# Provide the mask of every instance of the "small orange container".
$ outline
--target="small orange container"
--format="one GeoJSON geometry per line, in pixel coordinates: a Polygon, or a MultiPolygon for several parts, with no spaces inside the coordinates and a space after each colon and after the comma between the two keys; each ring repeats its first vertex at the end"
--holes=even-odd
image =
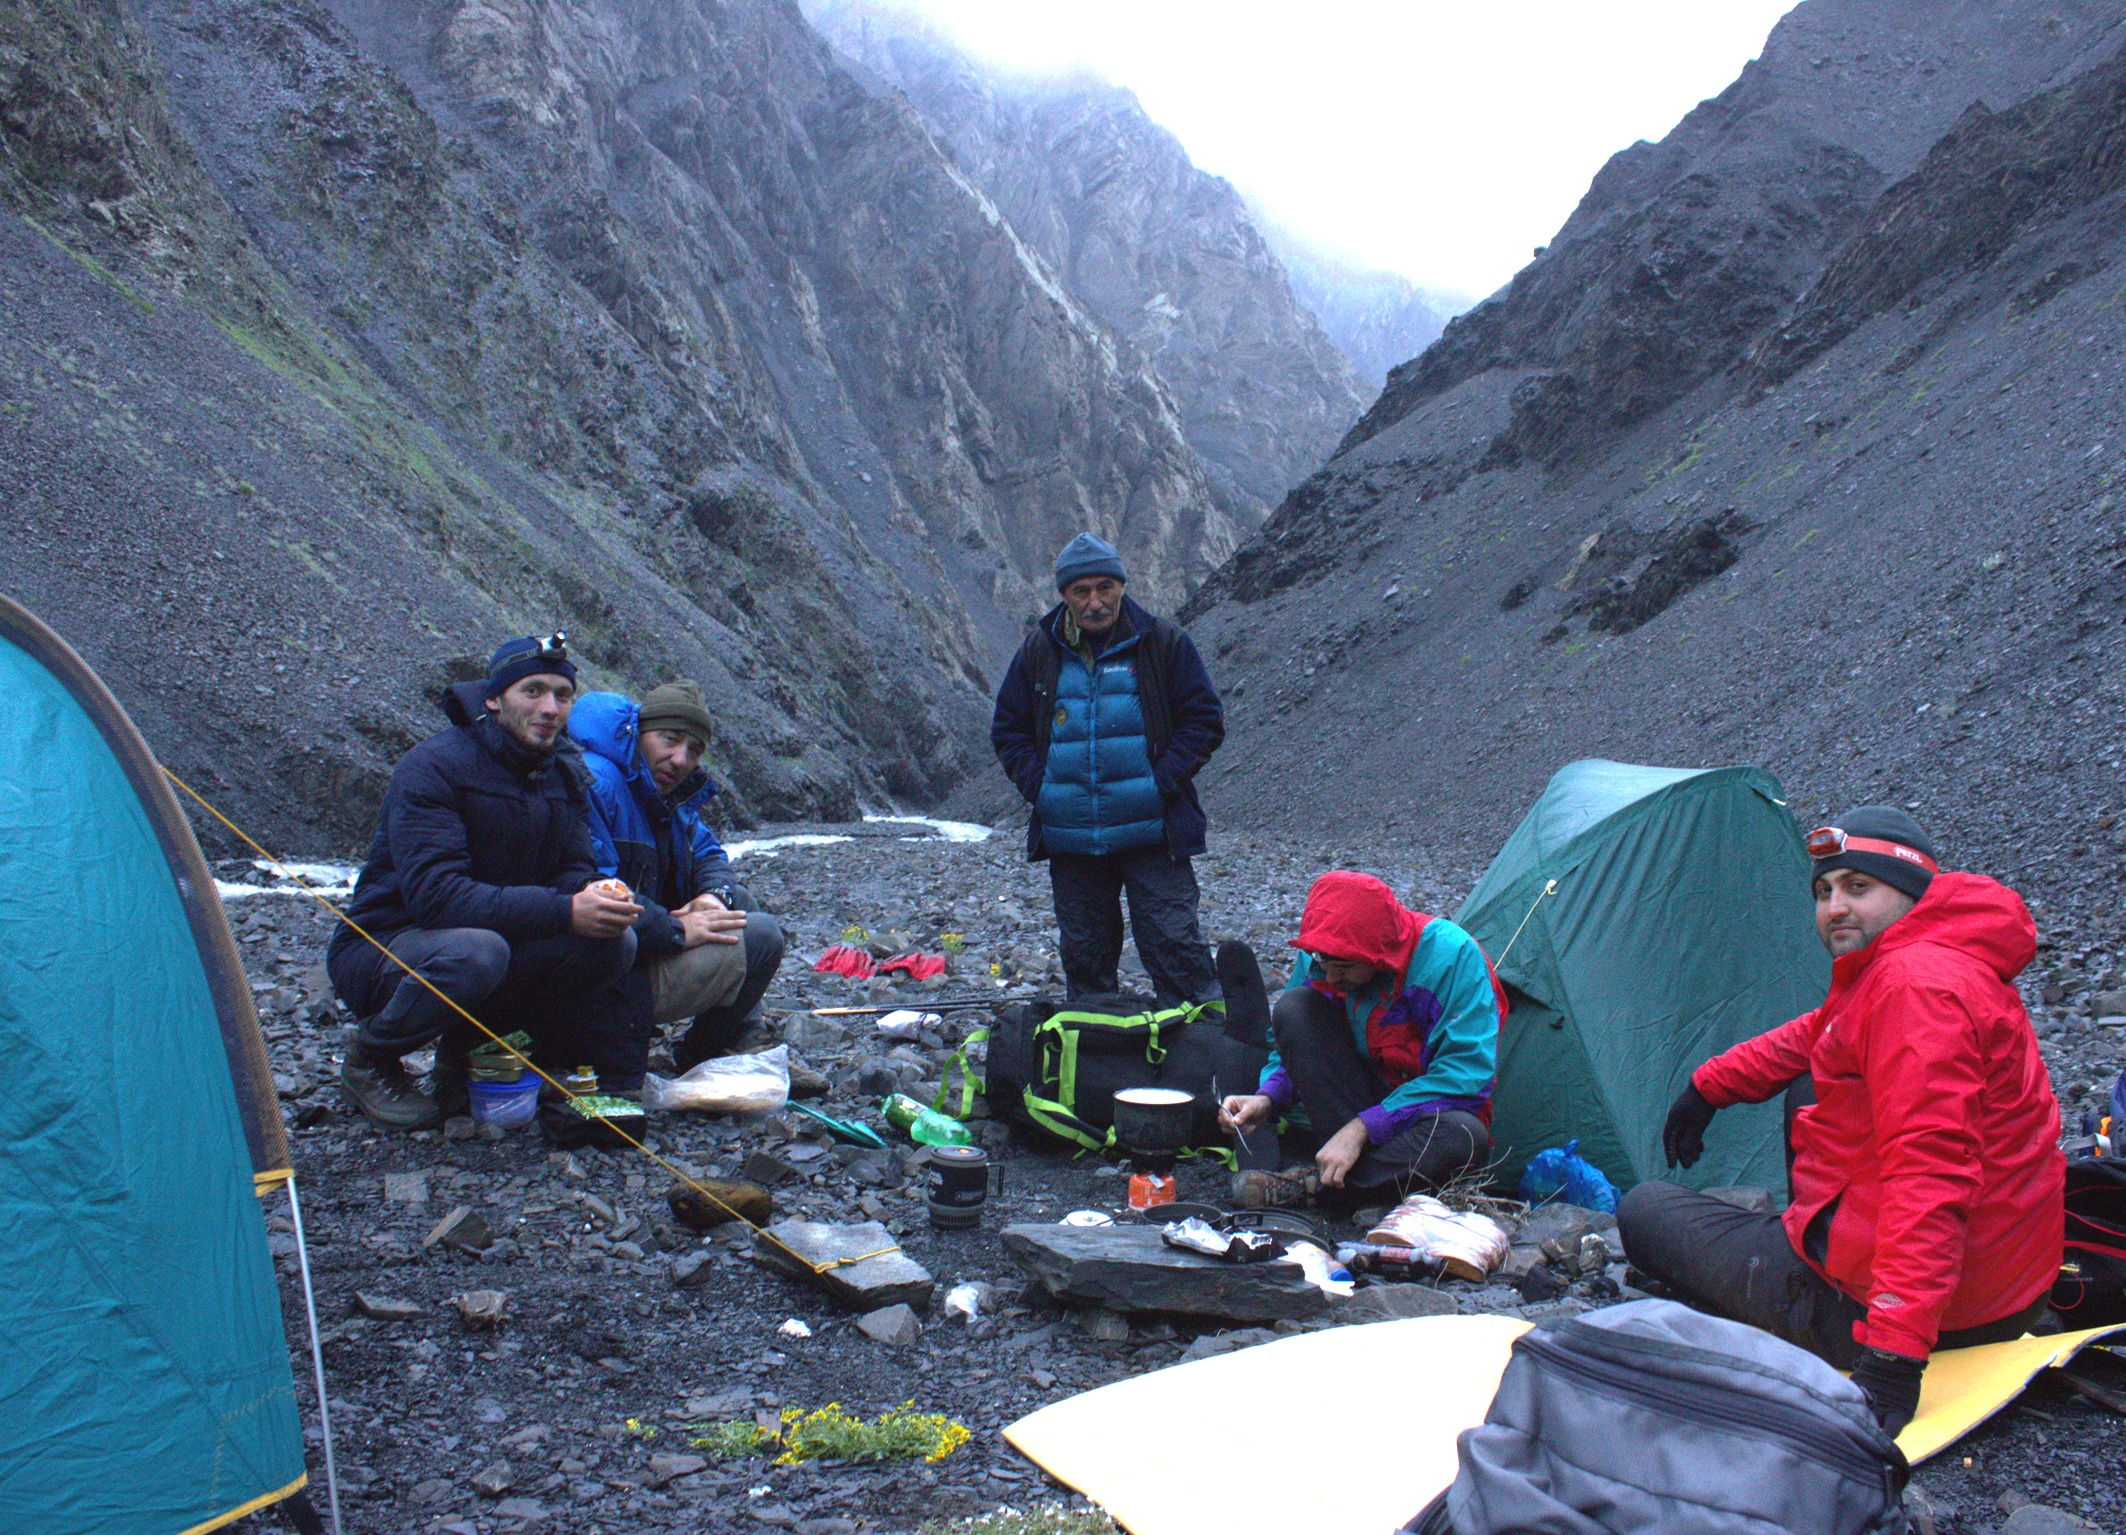
{"type": "Polygon", "coordinates": [[[1177,1180],[1172,1173],[1133,1172],[1129,1181],[1128,1202],[1131,1209],[1141,1212],[1157,1206],[1175,1203],[1177,1195],[1177,1180]]]}

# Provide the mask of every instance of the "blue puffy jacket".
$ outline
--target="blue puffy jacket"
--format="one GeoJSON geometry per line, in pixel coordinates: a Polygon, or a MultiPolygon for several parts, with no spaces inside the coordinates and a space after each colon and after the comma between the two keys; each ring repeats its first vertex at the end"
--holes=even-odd
{"type": "Polygon", "coordinates": [[[567,724],[568,735],[581,749],[581,761],[589,781],[589,830],[593,854],[603,874],[625,880],[644,909],[636,924],[638,955],[682,949],[684,936],[670,910],[705,892],[737,883],[728,856],[698,812],[720,789],[699,767],[668,796],[661,793],[638,747],[640,707],[636,702],[618,693],[592,692],[577,699],[567,724]]]}
{"type": "Polygon", "coordinates": [[[998,695],[990,739],[1004,768],[1035,811],[1029,829],[1028,856],[1037,859],[1051,852],[1104,854],[1162,845],[1177,859],[1203,852],[1207,824],[1192,780],[1223,739],[1223,710],[1196,647],[1183,630],[1125,598],[1117,635],[1091,666],[1061,638],[1065,608],[1059,603],[1036,624],[1008,669],[998,695]]]}

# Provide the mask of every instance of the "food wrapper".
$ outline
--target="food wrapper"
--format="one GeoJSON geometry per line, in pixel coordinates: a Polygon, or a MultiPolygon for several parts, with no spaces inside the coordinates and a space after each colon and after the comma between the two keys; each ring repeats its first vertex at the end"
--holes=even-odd
{"type": "Polygon", "coordinates": [[[1480,1283],[1506,1256],[1510,1242],[1504,1230],[1487,1216],[1472,1212],[1456,1212],[1431,1196],[1417,1195],[1404,1200],[1368,1232],[1365,1241],[1378,1246],[1409,1248],[1421,1257],[1436,1262],[1447,1276],[1480,1283]]]}
{"type": "Polygon", "coordinates": [[[1285,1250],[1282,1243],[1271,1233],[1252,1230],[1225,1232],[1196,1216],[1164,1225],[1162,1236],[1167,1245],[1241,1263],[1266,1262],[1283,1254],[1285,1250]]]}

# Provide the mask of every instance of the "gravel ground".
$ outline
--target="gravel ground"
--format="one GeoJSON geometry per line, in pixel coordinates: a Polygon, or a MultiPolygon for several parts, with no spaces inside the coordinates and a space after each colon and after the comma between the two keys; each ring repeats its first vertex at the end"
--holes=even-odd
{"type": "MultiPolygon", "coordinates": [[[[1023,1288],[996,1235],[1006,1223],[1123,1206],[1123,1183],[1091,1158],[1073,1160],[1015,1145],[993,1124],[984,1130],[1004,1182],[979,1230],[934,1232],[904,1153],[848,1161],[817,1145],[800,1119],[658,1115],[651,1131],[659,1153],[693,1172],[733,1174],[751,1151],[772,1150],[807,1174],[775,1191],[777,1215],[884,1220],[941,1286],[983,1280],[998,1288],[998,1311],[967,1327],[930,1313],[912,1347],[876,1343],[823,1294],[756,1268],[740,1227],[707,1241],[672,1223],[662,1196],[670,1178],[633,1153],[556,1155],[535,1130],[493,1141],[379,1134],[351,1115],[334,1083],[346,1018],[333,1007],[320,964],[330,920],[296,899],[268,894],[231,900],[230,910],[257,992],[301,1175],[348,1531],[548,1532],[786,1528],[824,1535],[852,1529],[911,1530],[930,1520],[1069,1497],[1002,1442],[1001,1428],[1041,1404],[1186,1357],[1271,1337],[1153,1322],[1106,1342],[1023,1288]],[[905,1404],[954,1416],[972,1431],[968,1445],[937,1465],[768,1467],[731,1461],[676,1475],[657,1456],[689,1453],[685,1423],[831,1402],[866,1415],[905,1404]],[[421,1246],[423,1236],[458,1204],[477,1209],[500,1238],[483,1256],[421,1246]],[[509,1317],[495,1333],[468,1331],[450,1297],[475,1288],[506,1291],[509,1317]],[[707,1246],[714,1276],[694,1289],[673,1286],[674,1256],[707,1246]],[[376,1321],[358,1313],[355,1291],[418,1304],[410,1320],[376,1321]],[[778,1331],[791,1318],[811,1329],[804,1339],[778,1331]]],[[[912,823],[772,828],[763,836],[840,836],[845,842],[760,848],[740,862],[760,900],[783,914],[806,961],[853,926],[894,949],[937,949],[947,931],[965,938],[950,975],[932,989],[817,976],[793,955],[769,1000],[798,1054],[836,1083],[829,1111],[861,1115],[876,1099],[854,1091],[866,1066],[928,1084],[977,1011],[898,1053],[808,1016],[812,1007],[1030,994],[1057,981],[1044,870],[1025,864],[1016,833],[957,843],[912,823]]],[[[2126,1530],[2126,1422],[2044,1385],[1916,1477],[1946,1532],[1991,1530],[2021,1500],[2074,1510],[2111,1533],[2126,1530]]],[[[1335,862],[1376,870],[1418,902],[1449,911],[1461,892],[1406,855],[1242,834],[1216,835],[1200,864],[1208,936],[1248,938],[1274,964],[1314,872],[1335,862]]],[[[2062,1090],[2117,1069],[2118,1031],[2090,1024],[2087,984],[2035,1009],[2062,1090]]],[[[1505,1286],[1444,1285],[1456,1308],[1552,1317],[1613,1298],[1619,1267],[1536,1307],[1505,1286]]],[[[270,1206],[291,1341],[305,1331],[284,1205],[270,1206]]],[[[2062,967],[2101,986],[2118,960],[2053,934],[2062,967]]],[[[1220,1198],[1222,1170],[1183,1167],[1181,1198],[1220,1198]]],[[[306,1423],[316,1424],[306,1354],[294,1354],[306,1423]]],[[[237,865],[224,878],[277,884],[237,865]]]]}

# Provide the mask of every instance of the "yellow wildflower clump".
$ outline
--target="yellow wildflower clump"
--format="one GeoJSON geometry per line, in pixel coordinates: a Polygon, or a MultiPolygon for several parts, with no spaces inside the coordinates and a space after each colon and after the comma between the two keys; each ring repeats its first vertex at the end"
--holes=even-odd
{"type": "Polygon", "coordinates": [[[808,1411],[793,1407],[783,1409],[778,1432],[769,1432],[748,1421],[695,1425],[690,1431],[693,1445],[717,1458],[738,1458],[768,1453],[779,1443],[781,1450],[774,1463],[782,1466],[822,1459],[859,1463],[920,1458],[934,1464],[969,1441],[970,1430],[942,1414],[915,1412],[911,1401],[868,1422],[846,1413],[838,1402],[808,1411]]]}

